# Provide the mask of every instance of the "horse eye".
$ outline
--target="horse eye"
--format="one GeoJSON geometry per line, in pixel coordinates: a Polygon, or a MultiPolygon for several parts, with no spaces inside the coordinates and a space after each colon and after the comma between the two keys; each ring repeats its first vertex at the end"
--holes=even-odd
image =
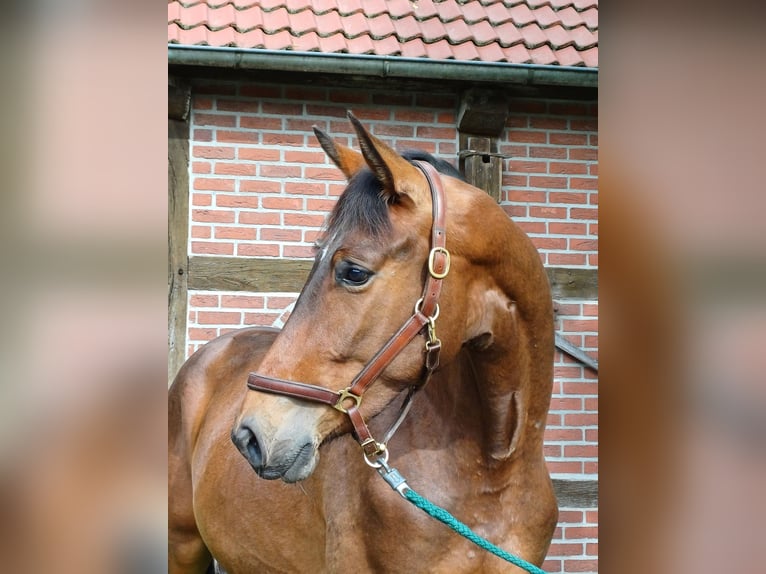
{"type": "Polygon", "coordinates": [[[355,264],[344,261],[336,268],[336,280],[341,283],[351,286],[361,286],[368,282],[372,275],[372,272],[355,264]]]}

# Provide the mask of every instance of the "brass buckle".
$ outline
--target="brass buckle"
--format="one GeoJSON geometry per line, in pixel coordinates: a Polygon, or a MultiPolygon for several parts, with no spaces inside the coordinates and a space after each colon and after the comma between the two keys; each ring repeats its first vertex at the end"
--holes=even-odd
{"type": "Polygon", "coordinates": [[[361,403],[362,396],[351,393],[347,387],[346,389],[339,391],[339,397],[337,401],[332,407],[345,414],[349,413],[348,412],[348,408],[343,405],[343,404],[346,399],[350,399],[354,401],[354,405],[350,405],[353,406],[359,407],[361,403]]]}
{"type": "Polygon", "coordinates": [[[449,251],[443,247],[433,247],[429,253],[428,264],[429,272],[432,277],[436,279],[442,279],[446,277],[449,272],[451,263],[451,257],[449,251]],[[444,272],[438,273],[434,270],[435,257],[437,253],[443,253],[446,258],[446,262],[444,272]]]}

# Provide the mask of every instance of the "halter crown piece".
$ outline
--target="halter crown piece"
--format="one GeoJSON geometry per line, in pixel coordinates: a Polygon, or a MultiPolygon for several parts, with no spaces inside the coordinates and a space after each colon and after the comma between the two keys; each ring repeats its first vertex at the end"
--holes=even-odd
{"type": "Polygon", "coordinates": [[[435,322],[439,314],[438,302],[443,281],[450,269],[450,255],[446,248],[445,197],[441,179],[435,168],[426,162],[414,161],[414,165],[424,173],[432,196],[433,221],[431,235],[431,248],[427,262],[429,271],[421,298],[416,302],[413,314],[368,362],[345,389],[334,391],[320,386],[263,376],[256,373],[250,373],[247,383],[249,389],[326,404],[346,414],[351,421],[356,439],[363,449],[366,462],[377,469],[380,465],[379,460],[387,461],[388,455],[386,444],[406,416],[414,393],[425,385],[439,364],[441,341],[436,337],[435,322]],[[411,387],[397,419],[389,429],[383,441],[378,443],[372,436],[359,410],[364,392],[417,335],[426,332],[425,355],[425,372],[419,383],[411,387]]]}

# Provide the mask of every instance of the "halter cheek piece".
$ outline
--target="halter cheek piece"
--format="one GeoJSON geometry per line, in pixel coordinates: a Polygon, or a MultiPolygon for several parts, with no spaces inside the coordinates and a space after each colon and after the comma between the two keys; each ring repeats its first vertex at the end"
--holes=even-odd
{"type": "Polygon", "coordinates": [[[334,391],[323,387],[264,376],[251,372],[246,383],[250,389],[326,404],[349,416],[357,440],[363,448],[366,463],[379,467],[378,459],[387,460],[386,444],[406,416],[414,392],[423,387],[438,366],[442,342],[436,337],[435,321],[439,314],[438,302],[442,286],[442,280],[447,276],[450,266],[450,255],[446,248],[445,207],[444,191],[440,177],[435,168],[426,162],[414,161],[415,165],[423,172],[428,182],[432,198],[433,220],[431,238],[431,248],[427,263],[429,272],[421,298],[417,301],[412,315],[359,372],[348,387],[339,391],[334,391]],[[426,331],[425,358],[425,372],[418,384],[412,386],[405,400],[398,418],[388,431],[382,443],[374,440],[359,410],[364,392],[417,335],[426,331]]]}

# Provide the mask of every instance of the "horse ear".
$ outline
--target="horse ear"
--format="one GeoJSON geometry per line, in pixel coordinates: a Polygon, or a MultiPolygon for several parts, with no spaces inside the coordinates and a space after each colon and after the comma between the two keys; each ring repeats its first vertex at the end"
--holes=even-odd
{"type": "Polygon", "coordinates": [[[389,146],[368,132],[354,115],[349,111],[347,115],[357,133],[360,147],[364,159],[382,185],[384,197],[391,202],[397,202],[405,196],[418,203],[418,193],[423,186],[412,183],[422,181],[420,171],[389,146]]]}
{"type": "Polygon", "coordinates": [[[314,125],[313,130],[322,148],[339,169],[343,172],[348,180],[354,175],[365,165],[365,161],[361,153],[336,142],[325,133],[314,125]]]}

